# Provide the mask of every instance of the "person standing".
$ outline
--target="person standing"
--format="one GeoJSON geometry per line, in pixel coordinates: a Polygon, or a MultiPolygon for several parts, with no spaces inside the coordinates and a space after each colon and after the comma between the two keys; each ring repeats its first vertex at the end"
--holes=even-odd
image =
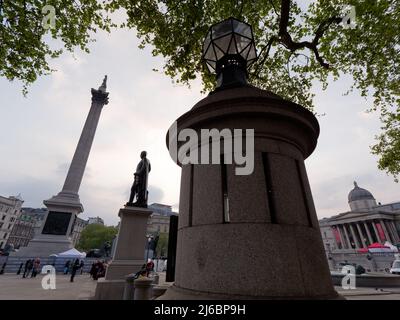
{"type": "Polygon", "coordinates": [[[24,278],[29,277],[29,273],[30,274],[33,267],[33,259],[29,259],[28,262],[26,269],[26,275],[24,272],[24,278]]]}
{"type": "Polygon", "coordinates": [[[149,277],[150,273],[154,271],[154,262],[150,259],[148,259],[148,263],[146,265],[146,276],[149,277]]]}
{"type": "Polygon", "coordinates": [[[81,260],[80,265],[80,274],[82,275],[83,274],[84,262],[85,261],[81,260]]]}
{"type": "Polygon", "coordinates": [[[21,271],[23,267],[23,264],[22,261],[17,272],[17,275],[20,275],[21,271]]]}
{"type": "Polygon", "coordinates": [[[68,274],[69,269],[71,261],[69,260],[65,263],[64,270],[64,274],[68,274]]]}
{"type": "Polygon", "coordinates": [[[6,262],[4,262],[0,271],[0,274],[4,274],[6,265],[6,262]]]}
{"type": "Polygon", "coordinates": [[[35,278],[40,268],[40,259],[38,258],[36,258],[33,263],[33,268],[31,278],[35,278]]]}
{"type": "Polygon", "coordinates": [[[29,258],[25,263],[24,268],[24,270],[22,278],[25,278],[26,276],[26,272],[27,274],[28,267],[30,260],[29,258]]]}
{"type": "Polygon", "coordinates": [[[94,279],[96,270],[96,265],[97,261],[95,262],[93,262],[91,268],[89,272],[90,276],[90,277],[94,279]]]}
{"type": "Polygon", "coordinates": [[[80,265],[79,259],[76,259],[72,266],[72,268],[70,282],[73,282],[74,280],[74,278],[78,269],[79,269],[80,265]]]}

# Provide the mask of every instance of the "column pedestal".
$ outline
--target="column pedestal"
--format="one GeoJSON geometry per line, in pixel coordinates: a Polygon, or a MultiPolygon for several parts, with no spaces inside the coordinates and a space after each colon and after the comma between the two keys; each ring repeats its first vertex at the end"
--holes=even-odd
{"type": "Polygon", "coordinates": [[[107,269],[105,279],[99,279],[97,284],[95,296],[95,300],[122,300],[123,298],[125,284],[127,275],[138,272],[144,263],[144,255],[146,243],[146,235],[147,221],[153,210],[136,207],[126,207],[120,209],[119,216],[121,219],[120,227],[117,239],[115,252],[111,263],[107,269]]]}
{"type": "Polygon", "coordinates": [[[29,242],[28,246],[22,248],[17,252],[13,252],[10,256],[19,256],[35,258],[38,257],[47,257],[53,254],[62,253],[74,247],[71,238],[76,218],[79,213],[83,211],[83,207],[77,194],[75,197],[66,197],[60,194],[42,202],[48,207],[48,212],[45,218],[39,234],[29,242]]]}

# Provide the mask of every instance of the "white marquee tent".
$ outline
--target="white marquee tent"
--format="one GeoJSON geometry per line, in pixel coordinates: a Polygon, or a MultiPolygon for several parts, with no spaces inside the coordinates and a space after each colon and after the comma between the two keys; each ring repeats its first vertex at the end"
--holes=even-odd
{"type": "Polygon", "coordinates": [[[58,254],[56,256],[60,258],[84,258],[86,257],[86,253],[78,251],[77,249],[73,248],[71,249],[66,251],[58,254]]]}

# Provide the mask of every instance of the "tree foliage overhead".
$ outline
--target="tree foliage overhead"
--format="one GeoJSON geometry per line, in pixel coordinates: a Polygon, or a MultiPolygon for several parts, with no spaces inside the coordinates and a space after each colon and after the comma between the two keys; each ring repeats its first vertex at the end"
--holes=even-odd
{"type": "Polygon", "coordinates": [[[168,238],[169,234],[167,233],[160,233],[159,236],[159,238],[156,249],[156,256],[159,257],[165,257],[167,256],[168,248],[168,238]]]}
{"type": "Polygon", "coordinates": [[[50,59],[59,57],[64,50],[72,52],[77,47],[88,53],[88,44],[91,40],[92,33],[99,29],[110,31],[111,21],[106,15],[102,5],[95,0],[83,0],[79,1],[71,0],[0,0],[0,75],[9,80],[21,80],[24,84],[24,94],[27,86],[35,81],[37,77],[52,71],[48,64],[50,59]],[[54,28],[46,28],[46,23],[42,22],[49,12],[41,12],[46,5],[50,5],[55,8],[56,16],[54,28]],[[63,46],[52,48],[47,40],[52,38],[60,40],[63,46]]]}
{"type": "Polygon", "coordinates": [[[249,81],[262,88],[267,89],[313,110],[312,84],[319,80],[325,89],[329,80],[348,75],[354,80],[348,92],[356,89],[363,97],[372,96],[374,100],[369,109],[379,111],[383,125],[377,144],[372,147],[372,152],[380,156],[379,167],[396,177],[400,172],[400,83],[399,79],[400,69],[400,2],[381,0],[316,0],[312,1],[274,0],[107,0],[100,2],[93,0],[42,0],[0,0],[0,16],[3,22],[0,26],[0,42],[7,45],[0,45],[0,74],[11,80],[20,79],[29,83],[34,81],[37,76],[49,71],[48,58],[59,56],[59,51],[51,51],[42,38],[46,31],[41,28],[40,9],[44,3],[55,5],[57,12],[57,27],[51,31],[51,35],[63,41],[68,51],[77,46],[86,50],[91,33],[97,29],[108,30],[113,25],[107,14],[121,10],[127,12],[127,20],[119,26],[134,29],[141,41],[140,47],[151,46],[153,55],[165,57],[164,72],[179,83],[188,84],[199,75],[202,79],[205,90],[211,90],[215,86],[214,76],[209,74],[201,61],[203,39],[211,25],[231,16],[241,19],[252,25],[260,59],[249,69],[249,81]],[[343,27],[344,5],[354,6],[356,10],[356,25],[354,29],[343,27]]]}
{"type": "Polygon", "coordinates": [[[104,244],[108,241],[111,242],[118,232],[117,228],[112,226],[105,226],[101,224],[90,224],[83,230],[82,230],[78,245],[79,249],[87,251],[91,249],[103,249],[104,244]]]}

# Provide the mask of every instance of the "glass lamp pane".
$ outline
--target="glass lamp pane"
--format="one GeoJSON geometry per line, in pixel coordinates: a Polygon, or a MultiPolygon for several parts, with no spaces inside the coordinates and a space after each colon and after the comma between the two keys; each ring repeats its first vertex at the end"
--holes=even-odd
{"type": "Polygon", "coordinates": [[[228,54],[237,54],[238,51],[237,50],[234,37],[232,37],[232,38],[228,52],[228,54]]]}
{"type": "Polygon", "coordinates": [[[210,71],[210,67],[212,72],[213,71],[214,71],[216,67],[216,62],[211,60],[206,60],[207,65],[210,71]]]}
{"type": "Polygon", "coordinates": [[[244,50],[240,53],[243,58],[247,60],[247,57],[251,48],[251,44],[248,45],[248,46],[244,48],[244,50]]]}
{"type": "Polygon", "coordinates": [[[232,33],[221,38],[212,41],[225,53],[227,53],[229,44],[232,37],[232,33]]]}
{"type": "Polygon", "coordinates": [[[232,25],[231,20],[226,20],[212,27],[212,39],[215,39],[222,36],[232,33],[232,25]]]}
{"type": "Polygon", "coordinates": [[[251,41],[250,39],[243,37],[237,34],[235,34],[235,37],[237,45],[238,51],[239,53],[243,51],[248,45],[251,41]]]}
{"type": "Polygon", "coordinates": [[[248,55],[247,60],[251,60],[256,58],[257,57],[256,52],[254,45],[255,44],[251,44],[251,46],[250,51],[248,55]]]}
{"type": "Polygon", "coordinates": [[[249,38],[252,38],[251,29],[252,28],[248,25],[244,23],[240,22],[236,20],[233,20],[233,28],[234,32],[249,38]]]}
{"type": "Polygon", "coordinates": [[[204,58],[207,60],[216,60],[215,53],[213,49],[212,42],[207,49],[206,54],[205,52],[204,58]]]}
{"type": "Polygon", "coordinates": [[[214,47],[216,54],[217,59],[215,60],[217,60],[221,59],[224,55],[225,53],[221,50],[220,50],[218,46],[214,46],[214,47]]]}
{"type": "Polygon", "coordinates": [[[207,62],[206,64],[209,71],[209,72],[213,73],[215,71],[209,63],[207,62]]]}

